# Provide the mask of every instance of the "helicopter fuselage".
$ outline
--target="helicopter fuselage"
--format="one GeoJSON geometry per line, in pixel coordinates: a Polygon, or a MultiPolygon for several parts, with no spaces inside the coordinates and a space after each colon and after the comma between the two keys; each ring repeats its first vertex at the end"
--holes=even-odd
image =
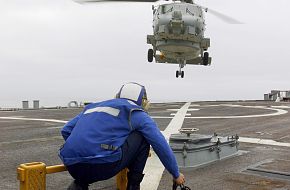
{"type": "MultiPolygon", "coordinates": [[[[153,55],[156,62],[165,63],[172,63],[183,64],[183,66],[186,64],[194,64],[198,65],[202,63],[203,52],[207,50],[210,45],[210,39],[204,37],[205,26],[205,22],[202,8],[194,3],[175,2],[167,4],[159,5],[158,7],[154,7],[153,12],[153,35],[147,35],[147,43],[153,45],[153,55]]],[[[209,62],[210,65],[210,59],[209,62]]]]}

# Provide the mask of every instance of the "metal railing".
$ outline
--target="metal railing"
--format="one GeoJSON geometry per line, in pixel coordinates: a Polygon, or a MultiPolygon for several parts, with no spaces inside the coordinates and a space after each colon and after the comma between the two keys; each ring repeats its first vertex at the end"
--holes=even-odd
{"type": "MultiPolygon", "coordinates": [[[[46,190],[46,175],[65,171],[67,170],[65,166],[63,165],[46,166],[45,163],[39,162],[31,162],[33,163],[29,163],[21,164],[17,169],[17,178],[20,182],[20,190],[46,190]]],[[[124,169],[117,174],[116,179],[116,189],[119,190],[126,190],[127,184],[127,169],[124,169]]]]}

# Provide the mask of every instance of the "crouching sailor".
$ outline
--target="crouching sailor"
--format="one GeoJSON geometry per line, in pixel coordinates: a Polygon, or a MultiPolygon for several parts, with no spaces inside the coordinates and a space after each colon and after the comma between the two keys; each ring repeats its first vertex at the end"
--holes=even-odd
{"type": "Polygon", "coordinates": [[[184,175],[179,172],[176,160],[174,155],[166,140],[153,120],[146,112],[148,108],[149,104],[146,93],[145,87],[136,83],[128,83],[122,86],[115,99],[87,105],[83,111],[64,126],[61,132],[65,142],[59,153],[61,159],[74,180],[68,189],[78,189],[87,190],[89,185],[95,182],[105,180],[114,176],[125,168],[129,168],[127,190],[140,190],[140,184],[144,176],[143,171],[148,157],[150,146],[151,145],[165,167],[172,175],[174,180],[178,184],[183,184],[185,180],[184,175]]]}

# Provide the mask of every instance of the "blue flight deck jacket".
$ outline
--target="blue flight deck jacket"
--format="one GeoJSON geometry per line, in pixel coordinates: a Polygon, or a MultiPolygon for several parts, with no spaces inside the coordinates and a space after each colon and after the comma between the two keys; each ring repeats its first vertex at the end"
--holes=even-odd
{"type": "Polygon", "coordinates": [[[132,101],[125,99],[118,98],[98,103],[89,104],[82,112],[66,124],[61,131],[62,135],[66,142],[60,150],[59,155],[65,166],[66,165],[72,165],[78,163],[107,163],[117,161],[121,159],[122,155],[121,147],[131,132],[135,130],[140,132],[152,147],[165,167],[173,176],[175,178],[179,178],[179,172],[176,160],[174,155],[166,140],[153,120],[143,109],[132,101]]]}

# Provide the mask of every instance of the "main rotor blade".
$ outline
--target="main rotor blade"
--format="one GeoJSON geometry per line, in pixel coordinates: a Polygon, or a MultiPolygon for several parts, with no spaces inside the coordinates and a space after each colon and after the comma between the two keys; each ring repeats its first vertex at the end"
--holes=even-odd
{"type": "Polygon", "coordinates": [[[80,3],[91,3],[106,2],[155,2],[159,0],[74,0],[75,2],[80,3]]]}
{"type": "Polygon", "coordinates": [[[205,7],[201,7],[206,11],[204,12],[208,12],[222,20],[227,23],[232,24],[243,24],[243,23],[231,17],[217,11],[210,9],[209,9],[205,7]]]}

